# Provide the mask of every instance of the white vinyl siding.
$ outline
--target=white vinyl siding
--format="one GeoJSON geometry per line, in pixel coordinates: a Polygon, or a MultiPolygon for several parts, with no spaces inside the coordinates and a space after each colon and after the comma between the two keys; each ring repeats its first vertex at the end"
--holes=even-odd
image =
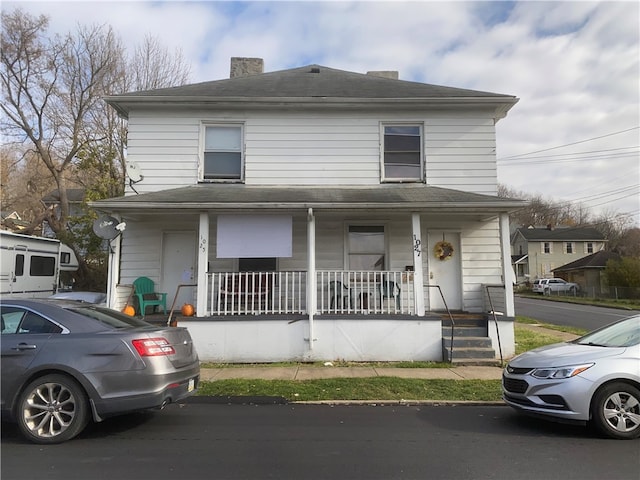
{"type": "MultiPolygon", "coordinates": [[[[219,111],[214,115],[208,111],[135,111],[129,117],[128,159],[136,162],[145,178],[134,187],[140,193],[192,185],[198,182],[198,165],[201,149],[201,124],[243,123],[244,127],[245,162],[244,167],[245,183],[253,185],[380,185],[380,122],[412,123],[424,125],[424,179],[428,185],[494,195],[497,190],[495,127],[490,115],[460,113],[455,115],[431,113],[427,115],[395,114],[312,112],[307,114],[274,112],[244,113],[219,111]]],[[[128,188],[127,194],[135,193],[128,188]]]]}
{"type": "MultiPolygon", "coordinates": [[[[460,250],[463,281],[463,309],[470,311],[482,311],[483,305],[483,285],[500,285],[504,283],[502,276],[502,262],[498,219],[478,224],[462,222],[459,226],[461,246],[460,250]]],[[[435,261],[431,252],[426,252],[429,261],[435,261]]]]}

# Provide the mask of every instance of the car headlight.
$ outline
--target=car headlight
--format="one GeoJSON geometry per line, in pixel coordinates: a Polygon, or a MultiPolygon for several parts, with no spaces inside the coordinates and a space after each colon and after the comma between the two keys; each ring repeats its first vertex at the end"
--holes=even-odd
{"type": "Polygon", "coordinates": [[[562,379],[574,377],[592,367],[594,363],[587,364],[550,368],[539,368],[532,371],[531,375],[540,379],[562,379]]]}

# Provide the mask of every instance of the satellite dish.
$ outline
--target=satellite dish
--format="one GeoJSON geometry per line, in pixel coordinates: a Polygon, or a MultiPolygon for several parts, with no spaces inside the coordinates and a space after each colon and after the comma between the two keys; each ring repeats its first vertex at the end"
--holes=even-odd
{"type": "Polygon", "coordinates": [[[131,160],[126,160],[126,170],[130,180],[133,183],[137,183],[141,181],[144,177],[140,168],[135,162],[131,160]]]}
{"type": "Polygon", "coordinates": [[[93,224],[93,230],[95,234],[99,237],[103,239],[111,240],[117,237],[124,229],[125,224],[116,219],[116,218],[104,215],[96,219],[93,224]]]}

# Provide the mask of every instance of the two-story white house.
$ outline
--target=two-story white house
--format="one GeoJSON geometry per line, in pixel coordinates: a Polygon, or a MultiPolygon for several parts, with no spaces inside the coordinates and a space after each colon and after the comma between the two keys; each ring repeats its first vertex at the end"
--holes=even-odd
{"type": "Polygon", "coordinates": [[[587,256],[599,252],[605,248],[606,240],[603,234],[595,228],[580,226],[575,227],[563,226],[556,227],[549,225],[545,227],[535,227],[531,226],[516,229],[512,237],[512,260],[518,283],[532,282],[536,279],[554,277],[553,270],[587,256]]]}
{"type": "Polygon", "coordinates": [[[497,197],[496,124],[519,99],[513,96],[398,80],[397,72],[352,73],[316,65],[264,73],[262,59],[232,58],[230,79],[107,97],[106,101],[129,121],[128,164],[136,171],[124,196],[95,202],[91,206],[126,223],[126,231],[111,242],[109,300],[111,307],[123,308],[133,281],[140,276],[150,277],[178,309],[184,302],[195,304],[197,316],[179,324],[189,327],[202,360],[233,362],[264,362],[288,360],[439,360],[456,357],[445,346],[449,334],[442,329],[461,313],[481,315],[495,356],[513,354],[513,301],[508,214],[525,202],[497,197]]]}

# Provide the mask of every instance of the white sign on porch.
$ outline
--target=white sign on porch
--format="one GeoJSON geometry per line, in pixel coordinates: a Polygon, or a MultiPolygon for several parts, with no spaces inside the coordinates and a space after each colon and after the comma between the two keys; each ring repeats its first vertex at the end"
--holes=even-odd
{"type": "Polygon", "coordinates": [[[217,219],[217,258],[254,258],[277,257],[292,257],[292,216],[288,215],[220,215],[217,219]]]}

